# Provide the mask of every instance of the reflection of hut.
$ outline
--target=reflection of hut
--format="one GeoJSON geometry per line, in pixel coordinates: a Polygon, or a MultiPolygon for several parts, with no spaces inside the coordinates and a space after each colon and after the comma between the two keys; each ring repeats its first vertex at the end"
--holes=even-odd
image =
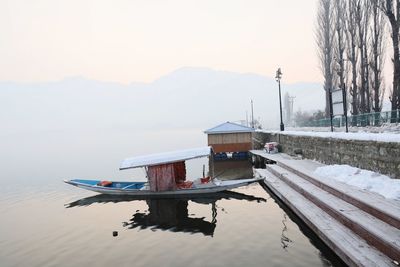
{"type": "Polygon", "coordinates": [[[255,130],[252,128],[248,127],[238,124],[230,122],[226,122],[205,131],[208,136],[208,145],[212,146],[214,153],[233,152],[246,152],[252,149],[252,135],[255,130]]]}
{"type": "Polygon", "coordinates": [[[218,175],[218,179],[227,180],[237,179],[250,178],[254,176],[253,171],[253,167],[250,161],[248,160],[223,161],[215,161],[213,164],[214,169],[214,173],[218,175]]]}
{"type": "Polygon", "coordinates": [[[216,200],[213,200],[211,207],[212,207],[212,221],[210,222],[205,220],[204,217],[200,218],[194,218],[189,216],[188,207],[188,200],[182,199],[148,199],[147,202],[149,208],[147,213],[136,212],[129,222],[124,223],[124,226],[133,229],[139,227],[143,229],[150,227],[153,229],[169,230],[175,232],[203,233],[206,236],[213,236],[216,225],[216,219],[217,213],[215,204],[216,200]]]}

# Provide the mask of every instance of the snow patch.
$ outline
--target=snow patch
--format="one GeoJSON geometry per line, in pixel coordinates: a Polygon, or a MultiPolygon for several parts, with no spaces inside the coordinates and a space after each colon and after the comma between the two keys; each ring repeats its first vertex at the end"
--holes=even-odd
{"type": "Polygon", "coordinates": [[[400,142],[400,134],[388,133],[377,133],[359,132],[355,133],[335,132],[319,132],[297,131],[286,131],[282,132],[278,131],[263,131],[267,133],[288,135],[297,136],[305,136],[325,138],[330,138],[350,140],[370,141],[385,142],[400,142]]]}
{"type": "Polygon", "coordinates": [[[391,179],[390,177],[374,172],[354,167],[347,165],[330,165],[317,168],[314,172],[317,175],[321,177],[332,179],[354,186],[361,188],[361,189],[377,193],[387,198],[391,199],[400,200],[400,180],[395,179],[391,179]]]}
{"type": "MultiPolygon", "coordinates": [[[[349,126],[348,130],[349,132],[353,132],[380,133],[393,133],[400,134],[400,123],[384,123],[380,126],[349,126]]],[[[331,132],[331,128],[329,127],[286,127],[284,128],[288,131],[302,131],[323,132],[331,132]]],[[[341,127],[337,128],[338,127],[334,128],[334,132],[345,132],[345,127],[341,127]]],[[[276,130],[278,129],[274,129],[271,128],[267,130],[276,130]]]]}

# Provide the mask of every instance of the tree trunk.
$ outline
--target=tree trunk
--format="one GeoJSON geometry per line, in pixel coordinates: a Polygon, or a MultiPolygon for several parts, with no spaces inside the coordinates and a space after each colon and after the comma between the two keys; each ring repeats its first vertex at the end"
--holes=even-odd
{"type": "Polygon", "coordinates": [[[356,4],[357,0],[349,0],[348,13],[347,19],[348,27],[347,25],[348,32],[347,30],[348,36],[348,59],[351,64],[351,69],[352,77],[351,86],[349,92],[351,96],[351,115],[358,115],[359,108],[358,105],[358,94],[357,75],[358,53],[356,40],[358,36],[356,25],[356,17],[355,19],[356,11],[356,4]]]}
{"type": "Polygon", "coordinates": [[[391,117],[391,122],[398,122],[396,110],[400,109],[400,98],[399,100],[400,92],[400,63],[399,42],[400,8],[400,0],[383,0],[380,3],[380,8],[388,19],[390,24],[392,33],[393,53],[393,88],[391,99],[392,112],[391,117]]]}
{"type": "Polygon", "coordinates": [[[318,13],[316,35],[316,39],[318,47],[318,51],[320,62],[320,66],[324,79],[325,101],[325,116],[330,117],[331,113],[330,100],[330,93],[333,88],[333,70],[332,66],[333,60],[333,52],[334,30],[332,29],[333,25],[333,5],[331,0],[319,0],[318,13]]]}
{"type": "MultiPolygon", "coordinates": [[[[382,77],[382,71],[385,52],[384,48],[385,40],[385,22],[379,10],[379,5],[377,1],[372,0],[372,13],[371,42],[372,52],[370,64],[371,72],[370,79],[372,88],[371,89],[372,95],[371,99],[373,104],[371,105],[373,112],[380,112],[382,108],[383,97],[385,90],[383,86],[382,77]]],[[[376,116],[375,125],[378,125],[379,121],[379,116],[376,116]]]]}
{"type": "Polygon", "coordinates": [[[399,26],[396,22],[393,26],[392,24],[393,33],[392,31],[393,46],[394,52],[393,50],[394,57],[393,61],[394,67],[393,88],[392,101],[392,111],[394,111],[400,108],[399,98],[400,90],[399,86],[400,82],[400,63],[399,42],[399,26]]]}
{"type": "Polygon", "coordinates": [[[365,56],[365,40],[364,17],[364,9],[363,11],[364,6],[362,1],[357,1],[356,16],[356,21],[358,32],[358,46],[360,53],[360,85],[359,89],[360,99],[360,104],[359,109],[360,113],[365,113],[366,111],[366,88],[365,84],[366,78],[365,71],[366,67],[365,56]]]}
{"type": "Polygon", "coordinates": [[[369,28],[371,12],[370,0],[365,0],[363,4],[363,9],[362,11],[363,15],[363,19],[364,41],[364,55],[365,79],[364,83],[365,93],[366,102],[365,113],[370,113],[371,109],[371,102],[369,78],[369,33],[368,28],[369,28]]]}
{"type": "MultiPolygon", "coordinates": [[[[346,95],[345,89],[346,91],[345,82],[345,70],[344,53],[346,48],[345,45],[346,21],[346,17],[345,13],[346,7],[346,0],[337,0],[335,8],[336,20],[336,24],[335,26],[337,39],[336,46],[336,57],[339,68],[338,72],[340,88],[345,92],[346,95]]],[[[344,110],[345,116],[347,111],[347,103],[344,102],[344,110]]],[[[345,96],[342,100],[345,101],[345,96]]]]}

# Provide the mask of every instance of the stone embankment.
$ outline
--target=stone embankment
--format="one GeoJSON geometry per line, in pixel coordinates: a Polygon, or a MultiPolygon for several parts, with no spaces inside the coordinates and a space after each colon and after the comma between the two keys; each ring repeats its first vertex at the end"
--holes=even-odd
{"type": "Polygon", "coordinates": [[[315,160],[327,164],[344,164],[385,174],[393,178],[400,179],[400,142],[386,142],[363,140],[352,140],[330,137],[306,136],[272,132],[256,132],[254,136],[254,145],[257,150],[266,142],[278,142],[280,145],[280,151],[291,155],[300,154],[305,158],[315,160]]]}

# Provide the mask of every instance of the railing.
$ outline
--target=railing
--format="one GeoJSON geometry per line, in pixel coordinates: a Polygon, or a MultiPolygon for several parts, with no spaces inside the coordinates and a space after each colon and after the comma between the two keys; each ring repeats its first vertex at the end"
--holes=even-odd
{"type": "MultiPolygon", "coordinates": [[[[384,124],[393,123],[400,123],[400,110],[396,110],[392,111],[380,112],[372,113],[368,113],[350,116],[348,118],[348,125],[355,127],[376,126],[380,126],[384,124]]],[[[329,118],[325,119],[315,120],[309,121],[305,121],[298,123],[297,127],[330,127],[331,123],[329,118]]],[[[333,118],[333,127],[345,127],[345,118],[346,117],[342,116],[337,117],[333,118]]]]}

